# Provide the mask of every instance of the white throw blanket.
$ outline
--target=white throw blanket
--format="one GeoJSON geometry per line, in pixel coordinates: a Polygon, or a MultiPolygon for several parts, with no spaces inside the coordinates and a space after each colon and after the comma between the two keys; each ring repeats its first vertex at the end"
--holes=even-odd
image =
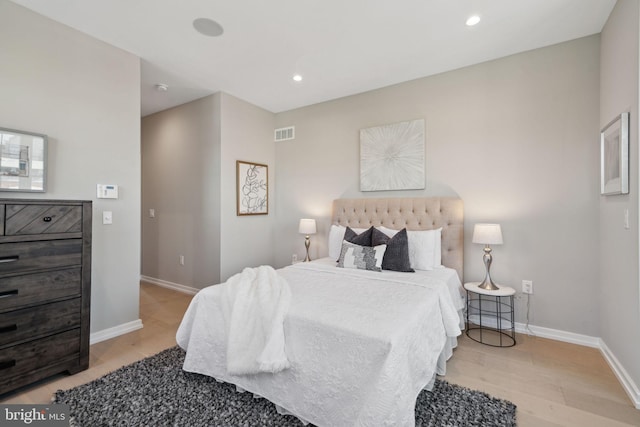
{"type": "Polygon", "coordinates": [[[225,304],[223,304],[224,316],[228,323],[227,368],[229,374],[236,375],[254,374],[261,372],[278,372],[290,366],[285,350],[284,319],[291,302],[291,292],[287,281],[270,266],[262,266],[255,268],[245,268],[243,272],[235,275],[222,285],[226,287],[224,294],[225,304]]]}

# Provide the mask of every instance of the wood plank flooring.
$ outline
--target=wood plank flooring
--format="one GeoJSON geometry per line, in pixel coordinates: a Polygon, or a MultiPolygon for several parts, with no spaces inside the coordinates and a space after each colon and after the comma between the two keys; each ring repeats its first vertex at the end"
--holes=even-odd
{"type": "MultiPolygon", "coordinates": [[[[459,345],[448,365],[445,381],[484,391],[494,396],[512,401],[518,406],[517,417],[519,427],[572,426],[580,427],[597,426],[640,426],[640,410],[635,409],[601,354],[599,350],[530,336],[517,335],[518,344],[511,348],[495,348],[476,343],[463,335],[459,340],[459,345]]],[[[120,367],[156,353],[175,344],[175,332],[192,296],[141,282],[140,315],[144,325],[143,329],[91,346],[90,369],[72,376],[60,375],[0,396],[0,403],[49,403],[54,392],[88,382],[120,367]]]]}

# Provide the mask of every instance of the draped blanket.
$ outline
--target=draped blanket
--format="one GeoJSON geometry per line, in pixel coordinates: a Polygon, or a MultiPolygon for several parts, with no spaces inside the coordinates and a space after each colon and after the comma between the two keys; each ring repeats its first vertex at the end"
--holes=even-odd
{"type": "MultiPolygon", "coordinates": [[[[232,277],[225,283],[215,287],[220,294],[220,309],[227,333],[227,372],[232,375],[244,375],[265,372],[275,373],[289,367],[289,361],[286,356],[283,323],[291,302],[291,293],[288,283],[271,266],[261,266],[256,268],[247,268],[232,277]]],[[[194,301],[204,297],[200,293],[194,297],[194,301]]],[[[213,330],[221,325],[209,325],[213,330]]],[[[193,304],[189,308],[198,306],[193,304]]]]}
{"type": "Polygon", "coordinates": [[[230,278],[226,283],[227,310],[231,306],[227,351],[227,368],[229,373],[236,375],[264,372],[278,372],[289,367],[289,363],[285,350],[285,340],[283,322],[291,302],[291,293],[288,283],[271,266],[261,266],[257,268],[247,268],[242,272],[230,278]]]}

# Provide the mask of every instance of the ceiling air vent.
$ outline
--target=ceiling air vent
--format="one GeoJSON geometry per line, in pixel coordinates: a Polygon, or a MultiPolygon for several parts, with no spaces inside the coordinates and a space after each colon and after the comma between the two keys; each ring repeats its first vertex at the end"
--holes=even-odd
{"type": "Polygon", "coordinates": [[[279,142],[277,141],[282,141],[295,139],[295,126],[289,126],[291,127],[287,127],[276,129],[275,128],[274,135],[274,141],[279,142]]]}

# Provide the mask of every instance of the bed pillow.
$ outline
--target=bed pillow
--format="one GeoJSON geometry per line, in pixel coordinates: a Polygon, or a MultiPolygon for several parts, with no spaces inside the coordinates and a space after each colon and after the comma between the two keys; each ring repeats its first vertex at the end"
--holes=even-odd
{"type": "Polygon", "coordinates": [[[435,249],[434,254],[435,252],[434,261],[434,267],[441,267],[442,265],[441,242],[442,244],[442,227],[432,231],[436,232],[435,233],[435,249]]]}
{"type": "MultiPolygon", "coordinates": [[[[442,227],[432,230],[407,231],[408,238],[409,254],[411,265],[414,269],[421,270],[431,270],[442,265],[441,258],[441,235],[442,227]]],[[[379,230],[392,238],[398,231],[381,226],[379,230]]]]}
{"type": "Polygon", "coordinates": [[[372,232],[372,245],[377,245],[386,244],[387,246],[382,263],[382,269],[403,272],[415,272],[411,265],[409,254],[407,231],[406,228],[397,232],[391,237],[376,228],[372,232]]]}
{"type": "MultiPolygon", "coordinates": [[[[331,225],[329,236],[329,242],[328,246],[329,250],[329,257],[337,261],[340,255],[343,240],[345,240],[345,233],[347,227],[339,225],[331,225]]],[[[365,229],[356,228],[351,230],[358,234],[359,234],[367,230],[365,229]]]]}
{"type": "Polygon", "coordinates": [[[362,246],[346,241],[343,241],[341,253],[338,262],[338,267],[345,268],[352,268],[376,271],[381,271],[382,269],[383,258],[387,247],[387,245],[379,245],[374,247],[368,246],[362,246]]]}
{"type": "Polygon", "coordinates": [[[354,230],[347,226],[344,236],[344,240],[348,242],[356,244],[362,246],[372,246],[372,234],[375,229],[373,226],[358,234],[354,230]]]}

